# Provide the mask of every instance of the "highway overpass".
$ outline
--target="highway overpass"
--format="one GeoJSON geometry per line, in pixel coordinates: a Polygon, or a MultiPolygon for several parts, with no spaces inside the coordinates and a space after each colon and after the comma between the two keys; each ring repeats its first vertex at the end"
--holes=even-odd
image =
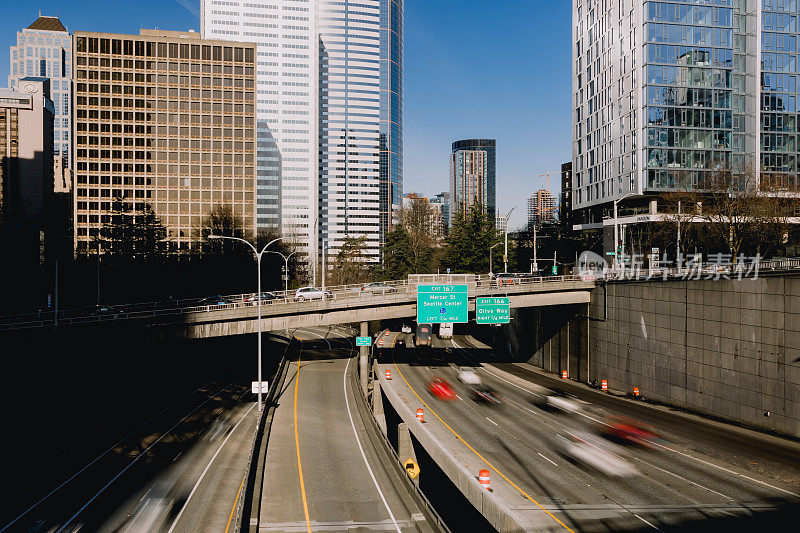
{"type": "MultiPolygon", "coordinates": [[[[455,275],[419,275],[403,281],[387,282],[388,289],[378,292],[363,291],[361,285],[329,287],[331,298],[323,300],[296,301],[293,291],[272,293],[278,297],[262,302],[262,332],[393,319],[412,318],[416,316],[417,286],[421,284],[467,284],[469,288],[469,309],[474,312],[476,296],[509,296],[512,308],[581,304],[588,304],[595,281],[583,281],[580,276],[556,276],[521,278],[509,284],[502,284],[485,276],[455,275]]],[[[180,302],[174,307],[161,308],[156,304],[138,304],[127,306],[113,306],[112,310],[104,313],[60,313],[57,323],[52,315],[11,317],[0,323],[0,330],[22,330],[42,327],[139,322],[150,326],[167,325],[180,325],[180,335],[186,338],[202,338],[253,333],[258,331],[258,306],[251,300],[252,294],[225,296],[223,305],[198,305],[197,301],[180,302]]]]}

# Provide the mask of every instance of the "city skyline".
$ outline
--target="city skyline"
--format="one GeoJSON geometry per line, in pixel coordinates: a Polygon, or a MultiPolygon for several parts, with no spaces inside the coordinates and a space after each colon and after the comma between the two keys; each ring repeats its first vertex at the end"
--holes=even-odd
{"type": "MultiPolygon", "coordinates": [[[[531,2],[521,6],[514,2],[498,2],[490,14],[478,9],[463,9],[448,5],[434,6],[419,0],[406,0],[405,4],[404,179],[404,192],[427,190],[431,195],[448,189],[448,163],[443,157],[455,139],[485,137],[496,138],[503,148],[498,154],[497,170],[498,174],[497,199],[498,209],[508,211],[520,197],[525,197],[543,185],[538,174],[557,170],[562,162],[569,159],[569,75],[569,4],[549,9],[561,23],[544,25],[537,16],[543,2],[531,2]],[[509,46],[517,48],[547,47],[547,58],[531,53],[514,61],[488,62],[509,46]],[[475,86],[473,57],[485,58],[479,78],[480,108],[471,104],[471,116],[462,116],[463,106],[476,98],[466,87],[475,86]],[[478,28],[487,35],[484,46],[475,48],[467,46],[478,28]],[[536,72],[555,72],[550,83],[539,83],[536,72]],[[536,32],[530,32],[530,25],[539,26],[536,32]],[[562,41],[553,47],[553,39],[562,41]]],[[[44,1],[32,8],[18,5],[11,6],[0,25],[6,47],[16,44],[16,33],[36,20],[40,8],[43,15],[57,15],[69,31],[83,30],[137,34],[141,28],[158,28],[177,31],[200,30],[200,1],[158,2],[144,0],[134,6],[121,5],[102,10],[92,9],[93,2],[67,3],[44,1]]],[[[511,228],[523,227],[525,223],[524,209],[520,206],[511,217],[511,228]]],[[[7,80],[9,63],[0,60],[0,78],[7,80]]],[[[558,194],[554,183],[552,193],[558,194]]]]}

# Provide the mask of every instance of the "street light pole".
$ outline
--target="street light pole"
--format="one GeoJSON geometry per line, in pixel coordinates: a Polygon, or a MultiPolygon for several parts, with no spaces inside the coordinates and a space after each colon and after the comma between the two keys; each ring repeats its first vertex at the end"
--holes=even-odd
{"type": "Polygon", "coordinates": [[[273,253],[279,255],[284,259],[285,263],[285,274],[284,281],[286,297],[288,297],[288,259],[297,252],[296,251],[292,252],[287,256],[280,252],[274,251],[266,251],[266,253],[273,253]]]}
{"type": "Polygon", "coordinates": [[[502,243],[496,243],[490,247],[490,257],[489,272],[489,276],[492,277],[493,275],[493,267],[492,252],[493,248],[494,248],[500,245],[502,243]]]}
{"type": "Polygon", "coordinates": [[[258,317],[258,327],[257,338],[258,346],[257,355],[258,359],[257,366],[257,378],[258,382],[257,393],[258,411],[262,411],[262,394],[261,390],[262,376],[262,314],[261,301],[262,297],[261,280],[261,262],[262,256],[266,249],[273,243],[283,238],[281,237],[274,239],[265,245],[260,253],[252,243],[242,238],[216,235],[211,234],[207,237],[210,239],[225,239],[239,241],[245,243],[254,251],[257,261],[257,271],[258,281],[257,285],[258,317]]]}
{"type": "Polygon", "coordinates": [[[505,236],[504,259],[504,272],[507,273],[508,271],[507,266],[508,268],[508,224],[511,213],[515,210],[517,206],[514,206],[507,214],[505,218],[505,236]]]}

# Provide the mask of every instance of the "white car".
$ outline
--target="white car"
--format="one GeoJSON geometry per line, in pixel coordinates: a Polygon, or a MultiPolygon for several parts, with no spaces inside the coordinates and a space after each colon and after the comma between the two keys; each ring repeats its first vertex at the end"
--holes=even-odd
{"type": "Polygon", "coordinates": [[[612,477],[630,477],[639,474],[638,470],[623,457],[621,449],[605,440],[589,433],[578,432],[557,436],[557,448],[560,453],[573,461],[612,477]]]}
{"type": "Polygon", "coordinates": [[[457,379],[465,385],[476,386],[481,384],[481,379],[478,375],[473,369],[466,367],[462,367],[458,372],[457,379]]]}
{"type": "Polygon", "coordinates": [[[407,333],[405,334],[412,333],[412,331],[411,327],[405,324],[403,324],[401,330],[402,333],[407,333]]]}
{"type": "Polygon", "coordinates": [[[332,293],[327,290],[324,291],[318,288],[308,286],[310,287],[303,287],[296,290],[294,297],[294,301],[319,300],[324,298],[327,299],[332,299],[332,293]]]}

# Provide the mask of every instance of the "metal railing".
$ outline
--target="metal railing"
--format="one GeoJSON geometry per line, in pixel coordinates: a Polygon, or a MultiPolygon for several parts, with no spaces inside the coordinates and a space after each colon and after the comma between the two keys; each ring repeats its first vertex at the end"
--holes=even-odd
{"type": "MultiPolygon", "coordinates": [[[[269,291],[275,298],[261,300],[262,313],[293,312],[329,307],[332,301],[335,305],[349,305],[354,302],[372,305],[387,305],[416,299],[417,286],[421,284],[441,283],[468,284],[470,296],[490,294],[503,294],[544,288],[552,284],[587,281],[576,275],[544,276],[519,275],[515,278],[492,278],[487,275],[473,275],[455,274],[450,275],[413,275],[410,279],[384,282],[385,289],[377,287],[366,288],[366,284],[355,284],[326,287],[326,292],[331,296],[301,299],[295,296],[297,291],[269,291]]],[[[220,296],[221,304],[197,304],[202,298],[178,300],[168,305],[163,302],[138,303],[111,307],[107,312],[98,313],[89,308],[58,311],[58,325],[71,325],[148,318],[175,318],[188,315],[246,308],[256,309],[258,301],[256,293],[220,296]]],[[[55,326],[55,316],[50,312],[5,316],[6,323],[0,323],[0,331],[51,326],[55,326]]]]}

